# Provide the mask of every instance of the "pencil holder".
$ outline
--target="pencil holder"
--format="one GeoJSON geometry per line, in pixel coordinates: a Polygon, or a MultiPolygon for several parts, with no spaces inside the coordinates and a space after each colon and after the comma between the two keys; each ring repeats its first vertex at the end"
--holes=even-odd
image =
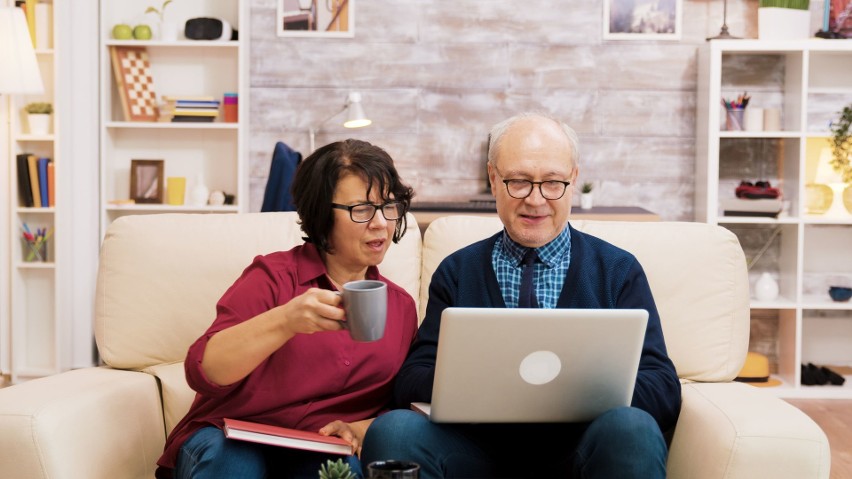
{"type": "Polygon", "coordinates": [[[47,241],[30,241],[22,238],[22,260],[25,262],[45,262],[48,260],[47,255],[47,241]]]}
{"type": "Polygon", "coordinates": [[[742,131],[744,128],[744,114],[745,110],[741,108],[735,109],[726,109],[726,131],[742,131]]]}

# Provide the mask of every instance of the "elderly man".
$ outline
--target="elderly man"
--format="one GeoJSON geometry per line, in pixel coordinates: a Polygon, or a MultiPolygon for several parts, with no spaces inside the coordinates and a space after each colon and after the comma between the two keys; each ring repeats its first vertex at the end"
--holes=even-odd
{"type": "Polygon", "coordinates": [[[421,477],[542,477],[665,478],[667,448],[664,433],[672,432],[680,410],[680,383],[667,352],[657,309],[644,270],[633,255],[599,239],[571,228],[569,221],[573,188],[578,175],[578,141],[573,129],[554,119],[538,113],[523,113],[495,125],[490,134],[488,173],[503,231],[451,254],[442,262],[432,278],[426,316],[414,344],[395,382],[395,398],[400,408],[377,418],[366,433],[362,460],[394,459],[415,461],[421,465],[421,477]],[[431,400],[441,311],[448,307],[644,308],[650,313],[631,407],[612,409],[587,424],[436,424],[407,408],[410,402],[431,400]],[[524,268],[532,268],[532,283],[522,280],[524,268]]]}

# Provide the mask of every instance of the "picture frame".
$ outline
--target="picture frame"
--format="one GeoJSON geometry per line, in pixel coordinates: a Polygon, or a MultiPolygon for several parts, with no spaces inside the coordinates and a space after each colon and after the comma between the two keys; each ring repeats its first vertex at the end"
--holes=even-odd
{"type": "Polygon", "coordinates": [[[349,38],[354,37],[355,21],[355,4],[357,0],[276,0],[277,6],[276,27],[278,37],[331,38],[349,38]]]}
{"type": "Polygon", "coordinates": [[[130,170],[130,197],[135,203],[150,204],[162,204],[164,199],[164,160],[154,159],[132,159],[130,170]]]}
{"type": "Polygon", "coordinates": [[[852,38],[852,0],[826,0],[824,7],[825,11],[824,20],[824,30],[833,33],[835,38],[852,38]]]}
{"type": "Polygon", "coordinates": [[[680,40],[682,28],[683,0],[604,0],[603,36],[604,40],[680,40]]]}

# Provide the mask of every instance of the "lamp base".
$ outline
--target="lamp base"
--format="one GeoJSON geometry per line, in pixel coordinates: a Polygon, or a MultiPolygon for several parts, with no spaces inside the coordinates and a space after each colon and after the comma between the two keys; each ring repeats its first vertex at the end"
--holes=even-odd
{"type": "Polygon", "coordinates": [[[708,37],[705,41],[716,40],[739,39],[743,38],[734,36],[729,33],[727,25],[724,23],[718,36],[712,37],[708,37]]]}
{"type": "Polygon", "coordinates": [[[822,217],[849,218],[852,214],[846,208],[844,201],[844,190],[846,189],[847,185],[843,183],[833,183],[828,185],[833,190],[833,196],[831,204],[828,210],[820,216],[824,216],[822,217]]]}

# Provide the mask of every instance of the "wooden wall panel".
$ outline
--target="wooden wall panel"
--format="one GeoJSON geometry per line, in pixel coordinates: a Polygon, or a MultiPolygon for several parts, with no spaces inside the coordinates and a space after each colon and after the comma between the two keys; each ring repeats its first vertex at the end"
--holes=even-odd
{"type": "MultiPolygon", "coordinates": [[[[417,191],[418,199],[431,200],[480,193],[485,189],[485,139],[492,124],[524,110],[540,110],[555,115],[575,128],[580,136],[582,156],[581,180],[597,183],[596,203],[603,205],[636,205],[652,210],[668,221],[693,219],[695,118],[698,48],[722,26],[722,1],[684,0],[683,37],[680,41],[603,41],[602,36],[602,1],[512,0],[358,0],[354,39],[278,38],[275,33],[275,1],[252,0],[251,45],[250,210],[259,211],[274,144],[279,140],[307,154],[308,130],[341,108],[349,90],[359,90],[373,125],[361,130],[347,130],[338,125],[341,116],[324,124],[317,136],[317,145],[349,137],[370,141],[386,149],[394,158],[402,175],[417,191]]],[[[757,32],[755,0],[729,0],[727,22],[733,34],[753,38],[757,32]]],[[[742,63],[741,76],[764,75],[783,79],[783,72],[770,69],[759,58],[751,64],[742,63]]],[[[775,95],[770,84],[764,96],[775,95]]]]}

